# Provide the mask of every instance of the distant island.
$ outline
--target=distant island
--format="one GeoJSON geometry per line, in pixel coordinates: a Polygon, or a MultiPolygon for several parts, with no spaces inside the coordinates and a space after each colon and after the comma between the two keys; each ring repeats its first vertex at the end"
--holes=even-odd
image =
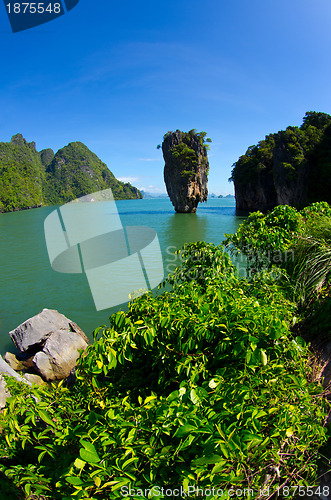
{"type": "Polygon", "coordinates": [[[63,204],[72,200],[93,192],[110,188],[116,200],[125,199],[141,199],[142,195],[140,191],[129,183],[118,181],[113,174],[103,162],[81,142],[73,142],[62,148],[55,155],[52,149],[44,149],[38,153],[34,142],[28,143],[21,134],[15,134],[9,142],[0,142],[0,212],[8,212],[49,205],[63,204]]]}
{"type": "Polygon", "coordinates": [[[232,174],[229,180],[234,182],[236,203],[236,209],[250,211],[265,211],[273,209],[276,205],[290,205],[300,209],[313,202],[324,201],[331,203],[331,115],[324,113],[311,111],[306,114],[300,127],[290,126],[285,130],[268,135],[256,145],[249,147],[233,166],[232,174]]]}
{"type": "Polygon", "coordinates": [[[217,195],[214,193],[212,193],[208,195],[208,198],[226,198],[226,199],[230,198],[234,198],[234,195],[230,194],[225,195],[219,194],[221,195],[217,195]]]}
{"type": "Polygon", "coordinates": [[[169,198],[168,194],[166,193],[155,193],[147,192],[143,190],[140,190],[141,193],[143,197],[143,199],[165,199],[169,198]]]}
{"type": "MultiPolygon", "coordinates": [[[[144,199],[167,199],[169,198],[168,194],[164,193],[152,193],[141,190],[140,191],[144,199]]],[[[208,199],[211,198],[222,198],[227,199],[234,198],[234,195],[230,194],[225,195],[219,194],[221,195],[217,195],[214,193],[210,193],[212,194],[208,194],[208,199]]]]}

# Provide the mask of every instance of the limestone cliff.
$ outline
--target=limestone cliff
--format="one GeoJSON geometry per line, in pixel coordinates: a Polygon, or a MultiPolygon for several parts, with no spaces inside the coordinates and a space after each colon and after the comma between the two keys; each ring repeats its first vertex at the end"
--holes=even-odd
{"type": "Polygon", "coordinates": [[[65,203],[72,200],[93,192],[111,188],[113,194],[115,199],[133,199],[142,198],[141,194],[137,188],[126,183],[117,180],[114,175],[108,168],[87,146],[80,142],[72,142],[57,152],[46,168],[45,177],[46,180],[44,192],[45,201],[49,204],[65,203]]]}
{"type": "Polygon", "coordinates": [[[35,142],[28,143],[21,134],[15,134],[9,142],[0,142],[0,213],[21,210],[45,205],[62,204],[89,193],[100,190],[111,188],[115,199],[133,199],[142,198],[142,195],[138,189],[130,184],[119,181],[102,161],[83,144],[79,142],[71,143],[58,151],[55,155],[52,149],[45,149],[37,152],[35,142]]]}
{"type": "Polygon", "coordinates": [[[35,148],[35,142],[28,143],[21,134],[17,134],[12,137],[11,142],[0,142],[0,212],[9,211],[13,211],[40,206],[43,202],[42,190],[43,176],[43,170],[40,158],[35,148]]]}
{"type": "MultiPolygon", "coordinates": [[[[165,163],[164,172],[164,178],[168,194],[177,213],[195,213],[199,202],[207,201],[208,192],[207,185],[209,166],[207,155],[207,145],[205,145],[205,132],[197,133],[194,129],[187,133],[177,130],[174,132],[168,132],[164,137],[162,145],[162,150],[165,163]]],[[[206,142],[211,142],[208,138],[206,142]]]]}
{"type": "Polygon", "coordinates": [[[255,146],[249,147],[245,154],[234,164],[230,180],[234,181],[236,202],[237,210],[254,211],[265,211],[273,209],[277,205],[289,205],[301,208],[315,201],[324,201],[331,202],[331,116],[324,113],[307,112],[301,127],[289,127],[284,131],[269,135],[255,146]]]}

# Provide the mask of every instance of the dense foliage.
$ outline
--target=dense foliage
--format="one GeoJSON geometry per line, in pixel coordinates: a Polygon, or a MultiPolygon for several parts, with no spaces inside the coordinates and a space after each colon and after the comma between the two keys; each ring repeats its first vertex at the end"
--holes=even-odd
{"type": "MultiPolygon", "coordinates": [[[[201,145],[206,147],[206,149],[210,149],[208,144],[212,142],[212,140],[208,137],[206,137],[207,133],[203,131],[199,132],[198,133],[196,129],[192,129],[188,132],[181,132],[178,130],[175,132],[180,132],[183,142],[189,145],[192,140],[192,138],[197,138],[201,145]]],[[[163,139],[173,134],[173,131],[169,131],[164,135],[163,139]]],[[[158,145],[157,148],[159,149],[162,145],[158,145]]]]}
{"type": "Polygon", "coordinates": [[[64,203],[92,192],[101,190],[111,188],[115,199],[119,199],[142,198],[141,193],[135,188],[128,183],[119,182],[104,163],[81,142],[73,142],[58,151],[46,169],[44,195],[47,204],[55,204],[64,203]]]}
{"type": "Polygon", "coordinates": [[[57,152],[55,156],[51,149],[47,149],[40,152],[36,151],[34,143],[27,143],[20,133],[12,137],[11,143],[0,143],[0,211],[5,212],[39,206],[43,204],[59,204],[67,202],[81,196],[103,189],[111,188],[115,199],[123,199],[142,198],[141,193],[134,187],[129,184],[118,181],[102,161],[83,144],[79,142],[71,143],[57,152]]]}
{"type": "Polygon", "coordinates": [[[236,233],[227,237],[226,243],[235,255],[243,254],[246,258],[247,268],[247,276],[252,276],[264,269],[280,268],[285,271],[280,282],[286,289],[292,299],[307,306],[307,302],[314,301],[322,291],[328,290],[329,281],[331,274],[331,207],[325,202],[317,202],[299,211],[293,207],[285,206],[278,206],[266,215],[259,212],[252,213],[241,225],[236,233]]]}
{"type": "MultiPolygon", "coordinates": [[[[207,133],[203,131],[198,133],[196,129],[193,129],[188,132],[176,131],[180,136],[180,140],[179,144],[175,145],[172,150],[172,154],[178,165],[180,165],[181,173],[180,175],[184,178],[193,177],[196,173],[196,168],[200,160],[203,163],[207,162],[207,150],[209,150],[209,143],[212,142],[210,138],[206,138],[207,133]],[[196,145],[196,142],[200,145],[205,153],[202,157],[196,145]]],[[[173,131],[168,131],[164,136],[164,140],[173,134],[173,131]]],[[[209,166],[207,169],[207,175],[209,171],[209,166]]]]}
{"type": "Polygon", "coordinates": [[[39,205],[43,202],[42,193],[43,171],[41,161],[33,143],[27,143],[19,133],[12,138],[11,143],[0,143],[0,211],[10,211],[39,205]]]}
{"type": "MultiPolygon", "coordinates": [[[[73,388],[58,386],[30,390],[18,386],[17,382],[7,381],[13,395],[0,419],[2,430],[0,441],[2,490],[14,498],[29,498],[33,493],[51,499],[165,498],[156,487],[189,491],[187,498],[201,497],[195,488],[217,490],[203,497],[211,499],[230,499],[229,487],[252,488],[256,498],[265,498],[278,488],[314,484],[320,446],[327,440],[324,424],[327,408],[319,386],[307,380],[308,351],[304,341],[290,332],[295,321],[296,305],[288,299],[267,270],[248,279],[238,278],[235,267],[222,247],[196,242],[185,246],[178,254],[182,264],[167,280],[173,289],[156,296],[149,293],[132,301],[127,312],[119,312],[110,317],[110,325],[94,330],[95,341],[80,358],[77,370],[77,382],[73,388]],[[151,488],[150,495],[142,491],[151,488]]],[[[294,498],[289,489],[287,497],[294,498]]]]}
{"type": "Polygon", "coordinates": [[[290,126],[285,130],[268,135],[256,145],[249,147],[246,152],[234,164],[230,180],[234,181],[237,191],[241,192],[241,188],[250,189],[256,184],[261,184],[268,193],[268,198],[277,200],[280,192],[284,187],[290,190],[296,189],[300,195],[293,195],[293,204],[301,207],[316,201],[326,201],[331,202],[331,116],[325,113],[313,112],[307,112],[300,127],[290,126]]]}

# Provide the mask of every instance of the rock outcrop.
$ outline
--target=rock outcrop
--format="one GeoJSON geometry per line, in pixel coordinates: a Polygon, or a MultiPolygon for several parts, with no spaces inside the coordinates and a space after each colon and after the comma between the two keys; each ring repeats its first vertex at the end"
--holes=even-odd
{"type": "Polygon", "coordinates": [[[300,209],[313,202],[320,201],[331,202],[331,116],[324,113],[307,112],[301,127],[289,127],[285,130],[269,135],[257,145],[248,148],[245,155],[242,155],[234,165],[231,178],[234,183],[237,210],[252,211],[268,211],[279,205],[291,205],[300,209]]]}
{"type": "Polygon", "coordinates": [[[265,212],[272,209],[278,205],[288,205],[302,208],[306,203],[308,196],[307,190],[310,167],[308,160],[302,151],[303,161],[297,165],[295,171],[291,168],[294,162],[290,152],[287,148],[287,143],[281,131],[276,138],[272,153],[272,158],[269,165],[267,161],[264,169],[260,164],[256,169],[255,174],[252,178],[248,176],[246,182],[235,182],[235,188],[236,206],[237,210],[250,211],[255,211],[259,210],[265,212]]]}
{"type": "Polygon", "coordinates": [[[6,360],[16,369],[21,370],[26,368],[33,367],[36,374],[41,376],[44,380],[49,381],[67,378],[72,370],[75,366],[80,350],[86,349],[88,343],[88,339],[78,325],[55,310],[43,309],[40,313],[24,322],[14,330],[9,333],[20,354],[18,359],[14,356],[7,353],[6,360]]]}
{"type": "Polygon", "coordinates": [[[63,379],[68,377],[75,365],[79,354],[79,350],[86,349],[87,343],[78,332],[63,330],[55,330],[45,343],[42,351],[37,352],[33,359],[33,362],[37,372],[39,372],[45,380],[63,379]]]}
{"type": "Polygon", "coordinates": [[[1,374],[0,376],[0,409],[4,408],[6,406],[6,402],[7,400],[11,395],[7,388],[6,383],[1,374]]]}
{"type": "Polygon", "coordinates": [[[204,139],[205,133],[197,133],[193,131],[186,133],[177,130],[174,132],[168,132],[164,137],[162,148],[165,163],[164,172],[164,178],[168,194],[177,213],[195,213],[199,202],[207,201],[208,192],[207,185],[209,166],[207,155],[207,148],[204,139]]]}
{"type": "Polygon", "coordinates": [[[10,392],[8,390],[6,382],[3,376],[4,374],[14,378],[21,382],[31,386],[33,381],[27,379],[21,375],[16,372],[0,355],[0,409],[4,408],[6,404],[6,400],[11,396],[10,392]]]}
{"type": "Polygon", "coordinates": [[[13,353],[6,353],[4,360],[0,355],[0,410],[6,406],[6,400],[11,396],[3,375],[8,375],[30,386],[34,384],[42,385],[46,382],[67,378],[66,382],[72,384],[75,378],[74,374],[76,363],[80,350],[85,350],[89,341],[78,325],[55,310],[43,309],[40,313],[26,321],[9,333],[19,353],[16,357],[13,353]]]}

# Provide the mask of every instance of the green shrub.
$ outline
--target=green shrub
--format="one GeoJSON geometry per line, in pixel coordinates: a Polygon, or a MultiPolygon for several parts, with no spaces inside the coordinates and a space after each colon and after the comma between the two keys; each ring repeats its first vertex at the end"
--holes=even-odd
{"type": "MultiPolygon", "coordinates": [[[[0,437],[1,463],[0,470],[24,495],[39,494],[51,499],[88,498],[141,498],[140,489],[162,486],[169,488],[187,487],[212,488],[253,488],[257,493],[262,485],[269,486],[272,493],[281,485],[312,485],[315,481],[319,447],[326,441],[326,433],[323,425],[327,411],[319,386],[306,381],[308,352],[303,340],[292,336],[289,329],[295,321],[295,304],[288,301],[268,273],[250,280],[240,279],[224,248],[200,242],[184,246],[179,255],[183,263],[168,280],[173,289],[154,297],[149,293],[132,301],[127,312],[119,312],[110,317],[110,326],[98,328],[94,333],[95,341],[79,359],[76,385],[70,389],[63,386],[33,389],[37,402],[13,381],[9,383],[13,395],[0,420],[3,431],[0,437]],[[125,494],[130,487],[137,491],[134,495],[125,494]]],[[[207,498],[229,498],[228,493],[207,498]]],[[[193,492],[188,498],[197,498],[193,492]]],[[[151,498],[163,498],[156,494],[151,498]]]]}
{"type": "Polygon", "coordinates": [[[243,253],[247,258],[247,272],[251,275],[264,269],[270,270],[274,267],[282,268],[285,272],[284,284],[292,299],[303,305],[316,298],[319,292],[328,284],[331,272],[331,225],[330,221],[331,207],[325,202],[316,202],[298,212],[294,207],[280,205],[265,215],[260,212],[253,212],[240,226],[236,234],[227,235],[226,243],[231,251],[235,254],[243,253]]]}

